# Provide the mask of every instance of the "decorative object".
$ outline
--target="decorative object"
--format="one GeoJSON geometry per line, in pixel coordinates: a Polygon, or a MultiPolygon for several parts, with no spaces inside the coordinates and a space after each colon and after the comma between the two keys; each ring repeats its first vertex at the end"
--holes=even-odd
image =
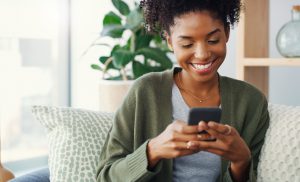
{"type": "Polygon", "coordinates": [[[128,81],[122,80],[113,80],[115,81],[107,80],[100,80],[99,83],[99,88],[100,98],[99,102],[101,103],[99,106],[99,110],[105,112],[115,112],[118,107],[120,106],[122,101],[125,97],[127,93],[127,92],[133,83],[135,81],[131,80],[126,80],[128,81]]]}
{"type": "Polygon", "coordinates": [[[32,112],[34,116],[48,131],[47,138],[48,138],[49,154],[48,162],[50,173],[50,181],[83,181],[96,182],[96,169],[98,165],[101,150],[107,134],[112,122],[113,114],[109,113],[89,111],[85,110],[68,108],[63,108],[43,106],[34,106],[32,112]]]}
{"type": "Polygon", "coordinates": [[[298,6],[293,6],[292,13],[292,20],[284,25],[280,30],[278,33],[276,42],[278,50],[282,56],[287,57],[300,57],[300,5],[296,5],[298,6]]]}

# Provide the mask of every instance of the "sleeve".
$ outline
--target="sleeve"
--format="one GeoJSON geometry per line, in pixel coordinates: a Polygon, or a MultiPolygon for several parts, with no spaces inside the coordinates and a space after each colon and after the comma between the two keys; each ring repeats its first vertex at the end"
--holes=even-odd
{"type": "MultiPolygon", "coordinates": [[[[255,130],[255,133],[249,147],[251,151],[251,158],[249,170],[249,175],[248,182],[256,182],[257,174],[257,167],[258,165],[260,152],[264,142],[265,135],[269,126],[269,121],[270,119],[268,109],[268,103],[265,97],[263,97],[263,100],[258,108],[257,112],[261,113],[260,114],[258,120],[259,121],[255,130]]],[[[227,171],[226,171],[222,181],[225,182],[232,182],[234,181],[231,176],[229,166],[230,168],[230,162],[227,167],[227,171]]]]}
{"type": "Polygon", "coordinates": [[[141,131],[134,131],[135,117],[136,97],[134,91],[130,91],[121,107],[117,112],[114,121],[113,125],[108,135],[102,150],[100,157],[100,162],[97,173],[97,182],[119,182],[126,181],[130,182],[137,181],[147,181],[160,171],[162,164],[160,163],[153,169],[150,172],[147,168],[148,166],[147,151],[147,147],[148,141],[145,141],[143,144],[136,148],[134,148],[134,137],[135,133],[141,131]]]}

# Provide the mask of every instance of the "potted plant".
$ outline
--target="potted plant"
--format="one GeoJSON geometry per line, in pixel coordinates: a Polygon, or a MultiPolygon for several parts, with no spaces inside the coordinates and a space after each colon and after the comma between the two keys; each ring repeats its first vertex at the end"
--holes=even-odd
{"type": "MultiPolygon", "coordinates": [[[[112,0],[114,7],[118,10],[116,13],[112,11],[106,14],[103,20],[103,28],[101,33],[101,37],[109,37],[115,40],[116,44],[111,46],[109,55],[99,57],[99,64],[92,64],[91,67],[102,72],[102,80],[100,84],[100,100],[101,110],[108,111],[114,111],[119,106],[121,101],[117,101],[113,104],[114,100],[122,100],[132,82],[127,80],[134,80],[147,73],[152,72],[164,71],[164,70],[172,68],[173,64],[167,54],[169,50],[165,41],[159,36],[146,34],[143,19],[142,11],[136,1],[132,10],[123,0],[112,0]],[[114,106],[110,106],[111,103],[114,106]],[[120,88],[115,88],[119,86],[120,88]]],[[[100,44],[104,46],[109,46],[106,44],[100,44]]]]}

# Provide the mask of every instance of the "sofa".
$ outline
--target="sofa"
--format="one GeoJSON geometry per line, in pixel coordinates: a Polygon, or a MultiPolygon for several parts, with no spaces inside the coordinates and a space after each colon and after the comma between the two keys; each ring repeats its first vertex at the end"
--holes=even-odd
{"type": "MultiPolygon", "coordinates": [[[[99,156],[107,134],[112,123],[113,114],[109,113],[91,111],[79,109],[42,106],[34,106],[32,112],[36,119],[47,129],[48,135],[49,159],[48,161],[50,173],[50,181],[56,182],[75,181],[86,181],[91,182],[96,181],[96,170],[99,160],[99,156]]],[[[300,106],[287,106],[283,105],[269,104],[270,124],[261,153],[258,168],[257,180],[263,182],[300,182],[300,106]]]]}

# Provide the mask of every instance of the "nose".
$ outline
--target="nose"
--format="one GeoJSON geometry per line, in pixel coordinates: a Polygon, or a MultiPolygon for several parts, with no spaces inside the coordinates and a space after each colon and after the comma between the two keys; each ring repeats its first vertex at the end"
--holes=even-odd
{"type": "Polygon", "coordinates": [[[195,58],[202,60],[204,60],[208,59],[211,55],[210,51],[207,49],[205,45],[197,45],[195,49],[195,50],[194,54],[195,58]]]}

